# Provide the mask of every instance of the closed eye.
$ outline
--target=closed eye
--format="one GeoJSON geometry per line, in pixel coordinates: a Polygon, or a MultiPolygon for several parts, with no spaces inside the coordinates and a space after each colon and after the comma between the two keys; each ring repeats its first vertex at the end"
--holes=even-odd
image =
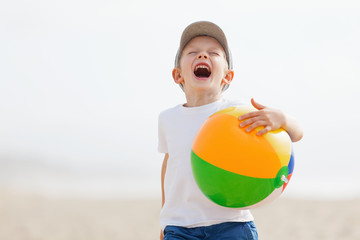
{"type": "Polygon", "coordinates": [[[217,52],[210,52],[210,55],[215,56],[219,56],[221,55],[217,52]]]}

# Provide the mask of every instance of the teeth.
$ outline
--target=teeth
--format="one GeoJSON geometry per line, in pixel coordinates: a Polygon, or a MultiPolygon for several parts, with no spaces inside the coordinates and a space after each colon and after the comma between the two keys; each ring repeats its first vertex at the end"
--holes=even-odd
{"type": "Polygon", "coordinates": [[[209,72],[209,68],[207,66],[203,65],[199,65],[197,66],[196,66],[195,70],[197,70],[201,68],[203,69],[207,69],[209,72]]]}

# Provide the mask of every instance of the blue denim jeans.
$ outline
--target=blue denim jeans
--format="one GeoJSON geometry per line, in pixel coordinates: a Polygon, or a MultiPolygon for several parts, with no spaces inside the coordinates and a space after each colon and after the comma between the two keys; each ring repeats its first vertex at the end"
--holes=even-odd
{"type": "Polygon", "coordinates": [[[227,222],[204,227],[198,227],[190,228],[174,226],[167,226],[164,230],[164,240],[201,240],[258,240],[258,235],[257,230],[254,223],[252,221],[248,222],[227,222]]]}

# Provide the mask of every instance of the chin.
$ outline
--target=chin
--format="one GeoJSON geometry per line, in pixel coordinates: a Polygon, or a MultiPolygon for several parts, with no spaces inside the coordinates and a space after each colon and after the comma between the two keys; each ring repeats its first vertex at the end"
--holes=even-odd
{"type": "Polygon", "coordinates": [[[200,92],[200,91],[203,92],[207,92],[211,93],[209,92],[216,93],[221,92],[221,88],[219,87],[217,88],[213,86],[205,85],[207,86],[203,85],[196,85],[198,86],[194,86],[194,90],[195,89],[200,92]]]}

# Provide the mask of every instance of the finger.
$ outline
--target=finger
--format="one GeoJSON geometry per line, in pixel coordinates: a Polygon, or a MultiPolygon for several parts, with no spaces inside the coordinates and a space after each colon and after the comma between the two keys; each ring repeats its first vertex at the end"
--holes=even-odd
{"type": "Polygon", "coordinates": [[[252,112],[251,112],[244,114],[240,116],[239,115],[239,120],[242,120],[258,116],[259,114],[259,112],[258,111],[254,111],[252,112]]]}
{"type": "Polygon", "coordinates": [[[259,120],[261,120],[257,117],[253,117],[248,119],[240,123],[240,127],[245,127],[259,120]]]}
{"type": "Polygon", "coordinates": [[[254,100],[255,99],[251,98],[251,102],[254,107],[259,110],[261,110],[267,107],[263,105],[262,105],[254,100]]]}
{"type": "Polygon", "coordinates": [[[260,130],[257,134],[257,136],[261,136],[265,134],[270,131],[271,131],[271,127],[270,126],[266,126],[264,129],[260,130]]]}
{"type": "Polygon", "coordinates": [[[266,126],[266,122],[264,121],[257,121],[255,122],[249,126],[246,130],[248,132],[250,132],[256,128],[262,126],[266,126]]]}

